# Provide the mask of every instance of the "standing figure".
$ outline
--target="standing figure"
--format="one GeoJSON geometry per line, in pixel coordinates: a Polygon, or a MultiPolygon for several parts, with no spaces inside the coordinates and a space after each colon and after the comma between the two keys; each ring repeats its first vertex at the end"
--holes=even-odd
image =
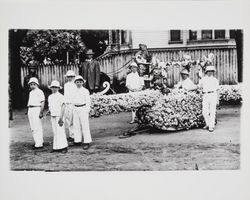
{"type": "MultiPolygon", "coordinates": [[[[30,88],[29,83],[28,85],[30,78],[34,77],[38,79],[38,76],[36,72],[37,68],[35,65],[30,65],[29,68],[28,73],[24,78],[23,86],[24,96],[24,104],[27,105],[29,96],[30,88]]],[[[27,110],[26,113],[27,115],[27,110]]]]}
{"type": "Polygon", "coordinates": [[[150,63],[152,59],[152,57],[149,53],[147,49],[147,46],[144,44],[139,44],[139,50],[135,55],[135,61],[138,66],[139,69],[142,70],[144,75],[147,74],[149,74],[149,69],[150,63]]]}
{"type": "Polygon", "coordinates": [[[205,70],[205,75],[201,80],[199,84],[199,85],[202,89],[203,97],[202,106],[202,110],[204,118],[206,125],[205,124],[204,129],[208,128],[210,132],[214,131],[216,114],[216,105],[218,104],[219,100],[218,101],[219,96],[218,92],[219,88],[219,81],[214,77],[215,67],[213,66],[207,66],[205,70]]]}
{"type": "Polygon", "coordinates": [[[64,85],[64,89],[65,107],[65,127],[68,132],[69,137],[68,138],[69,141],[73,142],[74,140],[74,132],[73,115],[73,111],[74,107],[73,102],[74,95],[76,91],[76,86],[74,82],[75,76],[75,72],[71,70],[68,70],[65,76],[67,80],[67,81],[64,85]]]}
{"type": "Polygon", "coordinates": [[[31,77],[28,83],[31,89],[30,93],[29,94],[29,98],[27,106],[28,106],[28,117],[33,137],[35,144],[33,147],[35,149],[43,148],[43,131],[41,118],[43,117],[43,112],[44,108],[45,98],[43,91],[37,87],[39,86],[38,79],[34,77],[31,77]]]}
{"type": "MultiPolygon", "coordinates": [[[[136,63],[134,62],[130,64],[131,71],[132,72],[128,74],[126,80],[126,87],[128,88],[129,92],[137,92],[142,90],[144,86],[144,81],[143,77],[140,77],[138,73],[138,67],[136,63]]],[[[135,117],[136,117],[135,113],[135,109],[132,109],[132,121],[129,123],[135,123],[135,117]]]]}
{"type": "Polygon", "coordinates": [[[74,135],[74,141],[75,145],[81,145],[83,139],[83,149],[86,150],[90,147],[90,143],[92,142],[92,138],[90,132],[89,122],[90,102],[90,98],[89,91],[85,88],[83,86],[84,82],[87,82],[80,75],[75,77],[75,83],[77,87],[77,89],[74,95],[73,101],[74,107],[74,113],[73,122],[75,130],[74,135]]]}
{"type": "Polygon", "coordinates": [[[189,71],[187,69],[183,69],[180,73],[181,75],[181,79],[183,79],[174,86],[174,87],[179,89],[183,89],[189,91],[196,90],[197,88],[197,87],[189,77],[189,71]]]}
{"type": "Polygon", "coordinates": [[[86,81],[86,88],[89,90],[90,94],[95,93],[93,92],[98,92],[100,85],[100,66],[98,61],[94,60],[93,59],[94,51],[93,53],[92,49],[88,49],[86,53],[86,59],[83,63],[80,70],[80,74],[86,81]]]}
{"type": "Polygon", "coordinates": [[[48,98],[48,104],[51,117],[51,121],[53,133],[53,151],[51,152],[58,152],[67,153],[67,149],[68,145],[64,127],[63,122],[63,118],[65,107],[65,101],[64,97],[60,92],[59,94],[59,89],[61,89],[60,83],[58,81],[54,80],[49,87],[52,91],[52,93],[48,98]]]}

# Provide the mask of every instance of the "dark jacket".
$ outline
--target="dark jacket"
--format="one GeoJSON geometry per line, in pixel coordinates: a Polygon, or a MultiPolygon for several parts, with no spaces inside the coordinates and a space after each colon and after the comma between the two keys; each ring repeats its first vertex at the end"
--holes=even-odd
{"type": "Polygon", "coordinates": [[[94,89],[96,85],[99,89],[100,83],[100,66],[98,61],[93,60],[91,61],[86,61],[81,64],[80,74],[86,81],[86,87],[91,90],[95,90],[94,89]]]}

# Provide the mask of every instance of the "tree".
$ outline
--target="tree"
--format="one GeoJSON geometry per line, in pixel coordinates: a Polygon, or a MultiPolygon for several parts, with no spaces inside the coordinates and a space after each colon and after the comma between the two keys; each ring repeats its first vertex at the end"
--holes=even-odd
{"type": "Polygon", "coordinates": [[[95,57],[99,56],[102,54],[103,54],[107,47],[108,35],[108,30],[81,30],[80,33],[81,33],[81,37],[84,43],[88,49],[93,49],[93,50],[95,53],[95,57]]]}
{"type": "Polygon", "coordinates": [[[23,62],[27,65],[27,61],[34,59],[42,63],[45,58],[49,58],[53,63],[63,63],[74,62],[77,57],[82,53],[83,53],[86,47],[81,38],[80,31],[76,30],[29,30],[25,38],[24,38],[22,46],[20,50],[20,54],[23,62]]]}
{"type": "Polygon", "coordinates": [[[9,31],[9,88],[9,98],[13,108],[21,108],[23,103],[20,97],[22,96],[21,75],[21,63],[19,51],[22,41],[25,36],[27,32],[27,30],[23,30],[21,29],[17,30],[12,29],[10,30],[9,31]]]}

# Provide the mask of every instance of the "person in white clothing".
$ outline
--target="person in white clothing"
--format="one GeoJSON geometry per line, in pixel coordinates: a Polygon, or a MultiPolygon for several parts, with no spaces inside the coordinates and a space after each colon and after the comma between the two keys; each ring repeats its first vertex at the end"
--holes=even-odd
{"type": "Polygon", "coordinates": [[[219,95],[218,91],[219,87],[219,81],[214,77],[215,67],[216,66],[207,66],[205,70],[205,75],[200,81],[199,85],[202,89],[203,97],[202,106],[202,110],[204,118],[206,124],[203,129],[207,129],[208,128],[210,132],[213,132],[214,130],[215,125],[216,109],[216,105],[218,104],[219,100],[218,101],[219,95]]]}
{"type": "MultiPolygon", "coordinates": [[[[131,71],[132,72],[128,74],[126,80],[126,87],[128,88],[129,92],[138,92],[142,90],[144,86],[144,81],[143,77],[140,77],[138,73],[138,67],[136,63],[134,62],[130,64],[131,71]]],[[[135,123],[135,111],[133,108],[132,113],[132,121],[129,123],[135,123]]]]}
{"type": "Polygon", "coordinates": [[[73,97],[74,110],[74,114],[73,121],[75,131],[74,134],[74,141],[75,145],[81,145],[83,140],[83,149],[86,150],[90,147],[90,143],[92,142],[92,139],[90,131],[89,122],[90,102],[90,95],[89,91],[85,88],[84,89],[83,85],[86,80],[84,80],[82,76],[79,75],[75,77],[75,83],[77,87],[76,91],[73,97]]]}
{"type": "Polygon", "coordinates": [[[61,89],[60,83],[58,81],[54,80],[49,87],[52,91],[52,93],[48,98],[48,104],[51,117],[51,121],[53,133],[53,148],[52,152],[58,152],[67,153],[68,142],[67,141],[65,130],[63,123],[63,118],[65,107],[65,101],[64,97],[60,92],[59,94],[59,89],[61,89]]]}
{"type": "Polygon", "coordinates": [[[35,144],[33,147],[34,149],[38,149],[43,148],[43,131],[41,118],[43,117],[43,113],[44,109],[45,98],[44,94],[42,90],[38,88],[39,84],[38,79],[34,77],[31,77],[28,83],[30,87],[31,90],[29,94],[28,105],[27,103],[28,111],[28,117],[30,126],[35,144]]]}
{"type": "Polygon", "coordinates": [[[75,76],[75,72],[71,70],[68,70],[65,76],[67,80],[67,81],[64,85],[64,89],[65,107],[65,120],[64,118],[65,123],[64,125],[69,136],[68,139],[71,142],[75,141],[74,140],[74,133],[73,114],[73,107],[74,109],[73,102],[73,94],[74,94],[76,90],[76,86],[74,82],[75,76]]]}
{"type": "Polygon", "coordinates": [[[189,91],[196,90],[197,88],[197,87],[189,77],[189,71],[187,69],[183,69],[180,73],[181,75],[181,79],[183,79],[174,86],[174,87],[179,89],[183,89],[189,91]]]}

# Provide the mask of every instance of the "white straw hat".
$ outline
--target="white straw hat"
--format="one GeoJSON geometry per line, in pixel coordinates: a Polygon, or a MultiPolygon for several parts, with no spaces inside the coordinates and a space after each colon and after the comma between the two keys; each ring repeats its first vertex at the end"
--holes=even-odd
{"type": "Polygon", "coordinates": [[[54,87],[58,87],[56,88],[62,89],[62,87],[60,85],[59,81],[55,80],[54,80],[51,82],[51,86],[50,84],[49,88],[54,87]]]}
{"type": "Polygon", "coordinates": [[[205,70],[205,72],[210,71],[214,71],[215,72],[216,71],[215,66],[209,65],[208,65],[205,70]]]}
{"type": "Polygon", "coordinates": [[[75,77],[76,76],[74,71],[72,70],[68,70],[65,76],[66,77],[70,76],[74,76],[75,77]]]}
{"type": "Polygon", "coordinates": [[[187,69],[184,69],[179,73],[189,75],[189,73],[187,69]]]}
{"type": "Polygon", "coordinates": [[[75,78],[74,82],[78,81],[76,80],[82,80],[85,84],[86,80],[84,79],[83,78],[83,77],[79,75],[78,74],[75,78]]]}
{"type": "Polygon", "coordinates": [[[39,87],[39,83],[37,78],[35,77],[31,77],[29,80],[28,84],[32,83],[36,83],[39,87]]]}
{"type": "Polygon", "coordinates": [[[138,67],[138,65],[134,62],[133,61],[130,65],[131,69],[133,67],[138,67]]]}

